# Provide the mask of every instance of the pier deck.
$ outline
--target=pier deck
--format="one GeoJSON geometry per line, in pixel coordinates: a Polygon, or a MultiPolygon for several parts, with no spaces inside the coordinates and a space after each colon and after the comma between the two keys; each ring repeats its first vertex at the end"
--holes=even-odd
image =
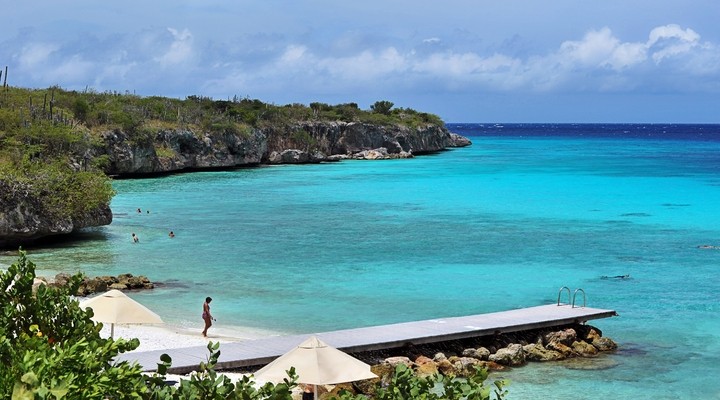
{"type": "MultiPolygon", "coordinates": [[[[264,365],[293,348],[313,334],[330,345],[349,353],[397,348],[409,344],[419,345],[535,329],[551,327],[610,317],[617,315],[614,310],[609,310],[553,304],[492,313],[409,322],[386,325],[299,335],[278,336],[230,343],[222,343],[220,347],[221,353],[216,369],[242,368],[264,365]]],[[[175,373],[187,373],[197,369],[200,362],[206,361],[209,353],[205,346],[190,347],[120,354],[119,360],[137,361],[145,371],[155,371],[161,354],[166,353],[172,357],[172,367],[169,371],[175,373]]]]}

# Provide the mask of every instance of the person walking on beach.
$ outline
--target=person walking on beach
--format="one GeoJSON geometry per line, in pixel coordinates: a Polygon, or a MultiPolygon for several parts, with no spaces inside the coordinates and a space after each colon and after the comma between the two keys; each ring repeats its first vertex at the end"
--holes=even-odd
{"type": "Polygon", "coordinates": [[[212,316],[210,312],[210,303],[212,300],[212,298],[207,296],[203,305],[203,310],[202,317],[205,323],[204,331],[203,329],[202,334],[205,337],[207,337],[207,331],[212,325],[212,321],[215,320],[212,316]]]}

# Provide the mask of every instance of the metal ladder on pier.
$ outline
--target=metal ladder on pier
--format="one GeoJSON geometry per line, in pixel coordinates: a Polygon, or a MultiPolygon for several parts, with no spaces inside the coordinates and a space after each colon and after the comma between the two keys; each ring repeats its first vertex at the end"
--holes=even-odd
{"type": "Polygon", "coordinates": [[[578,292],[582,293],[583,302],[581,307],[584,308],[586,307],[586,296],[585,291],[581,288],[576,289],[572,295],[571,299],[571,291],[569,287],[563,285],[559,290],[557,301],[557,306],[566,305],[571,305],[572,309],[576,307],[576,299],[578,292]],[[561,303],[561,297],[565,290],[568,294],[568,303],[561,303]]]}

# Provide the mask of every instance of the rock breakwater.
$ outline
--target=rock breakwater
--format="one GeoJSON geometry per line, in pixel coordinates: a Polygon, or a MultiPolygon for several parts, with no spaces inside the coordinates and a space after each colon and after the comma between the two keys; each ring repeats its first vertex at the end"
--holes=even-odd
{"type": "MultiPolygon", "coordinates": [[[[135,276],[129,273],[114,276],[84,277],[76,294],[78,296],[87,296],[108,291],[114,289],[123,291],[128,290],[153,289],[156,285],[145,276],[135,276]]],[[[35,278],[34,286],[44,284],[54,286],[66,286],[70,280],[71,276],[65,273],[59,273],[52,280],[42,277],[35,278]]]]}
{"type": "MultiPolygon", "coordinates": [[[[472,375],[477,367],[493,371],[501,371],[511,368],[521,367],[531,362],[588,360],[616,350],[618,346],[613,340],[602,335],[602,330],[589,325],[574,324],[555,328],[525,331],[463,340],[457,340],[421,346],[408,346],[392,350],[355,354],[353,355],[370,364],[372,370],[378,378],[325,388],[336,394],[343,389],[372,396],[378,384],[386,385],[391,378],[398,364],[403,364],[413,371],[418,377],[424,377],[439,373],[459,377],[466,377],[472,375]]],[[[610,367],[608,363],[597,359],[597,363],[585,363],[584,369],[601,369],[610,367]]]]}

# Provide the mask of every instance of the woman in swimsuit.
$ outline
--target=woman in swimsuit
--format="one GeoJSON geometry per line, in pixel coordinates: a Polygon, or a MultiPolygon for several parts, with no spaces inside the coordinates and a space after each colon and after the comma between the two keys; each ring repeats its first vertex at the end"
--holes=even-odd
{"type": "Polygon", "coordinates": [[[203,310],[202,317],[205,323],[205,326],[203,331],[202,332],[203,337],[207,337],[207,331],[212,325],[212,320],[214,320],[210,312],[210,305],[209,305],[212,300],[212,298],[207,296],[203,305],[203,310]]]}

